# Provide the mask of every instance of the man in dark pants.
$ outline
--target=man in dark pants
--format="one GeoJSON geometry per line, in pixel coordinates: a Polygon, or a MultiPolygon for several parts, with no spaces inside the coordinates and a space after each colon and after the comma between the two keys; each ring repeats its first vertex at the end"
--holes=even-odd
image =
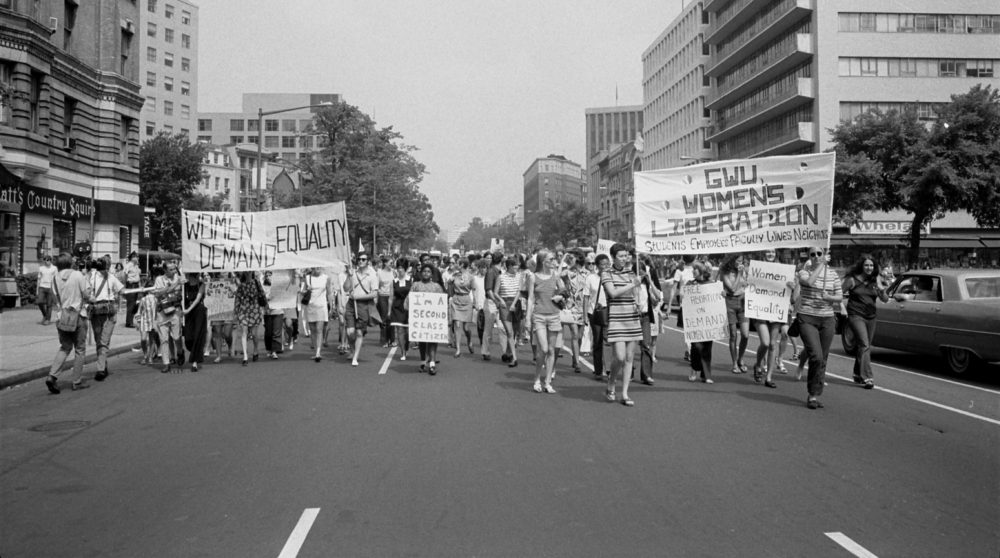
{"type": "MultiPolygon", "coordinates": [[[[125,276],[125,289],[135,289],[140,286],[141,274],[137,255],[133,252],[130,257],[124,268],[125,276]]],[[[126,314],[125,327],[130,328],[134,327],[133,322],[137,307],[138,293],[135,292],[126,294],[126,314]]]]}
{"type": "Polygon", "coordinates": [[[604,359],[604,350],[606,342],[606,333],[607,323],[601,323],[595,311],[599,305],[607,308],[607,297],[600,280],[600,274],[610,268],[610,258],[605,254],[598,254],[595,259],[596,272],[587,278],[587,285],[585,307],[591,327],[592,339],[592,355],[594,368],[593,375],[604,378],[608,375],[604,359]]]}

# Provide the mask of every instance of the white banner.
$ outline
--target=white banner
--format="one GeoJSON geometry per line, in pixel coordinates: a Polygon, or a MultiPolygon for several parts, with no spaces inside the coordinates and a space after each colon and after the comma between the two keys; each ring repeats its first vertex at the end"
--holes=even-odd
{"type": "Polygon", "coordinates": [[[728,322],[722,282],[718,282],[700,284],[692,282],[686,283],[683,289],[682,305],[683,315],[683,325],[685,341],[690,343],[695,342],[723,340],[728,339],[728,322]]]}
{"type": "Polygon", "coordinates": [[[816,245],[827,246],[830,240],[835,158],[834,153],[824,153],[713,162],[679,168],[638,172],[634,174],[636,247],[639,252],[662,255],[747,252],[773,248],[792,248],[816,245]]]}
{"type": "Polygon", "coordinates": [[[276,270],[271,274],[270,281],[270,285],[263,286],[268,293],[269,307],[273,309],[291,309],[296,308],[299,283],[297,279],[295,270],[276,270]]]}
{"type": "Polygon", "coordinates": [[[614,243],[614,241],[605,239],[598,239],[596,249],[596,254],[604,254],[609,256],[610,259],[610,250],[614,243]]]}
{"type": "Polygon", "coordinates": [[[206,281],[206,289],[205,304],[207,311],[207,319],[210,321],[234,321],[234,314],[235,296],[237,288],[236,280],[228,279],[206,281]]]}
{"type": "Polygon", "coordinates": [[[449,343],[448,325],[448,309],[447,294],[441,293],[410,292],[409,296],[408,309],[409,342],[449,343]]]}
{"type": "Polygon", "coordinates": [[[186,272],[211,272],[292,269],[330,266],[333,261],[350,261],[350,251],[345,206],[343,202],[262,212],[225,212],[183,211],[182,248],[181,269],[186,272]]]}
{"type": "Polygon", "coordinates": [[[746,315],[750,319],[754,319],[778,322],[785,322],[788,316],[791,294],[791,290],[786,283],[794,280],[795,267],[790,265],[751,260],[748,270],[748,282],[745,292],[746,315]]]}

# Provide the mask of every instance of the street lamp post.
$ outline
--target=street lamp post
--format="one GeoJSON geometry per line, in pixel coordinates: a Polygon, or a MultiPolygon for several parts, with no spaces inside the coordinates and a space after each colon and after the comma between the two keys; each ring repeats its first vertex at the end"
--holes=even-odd
{"type": "Polygon", "coordinates": [[[268,111],[263,111],[262,106],[258,110],[258,131],[257,154],[257,167],[256,172],[257,178],[255,192],[255,209],[259,211],[261,208],[262,166],[262,148],[264,137],[264,117],[271,115],[313,108],[332,106],[332,102],[327,101],[322,103],[318,104],[268,111]]]}

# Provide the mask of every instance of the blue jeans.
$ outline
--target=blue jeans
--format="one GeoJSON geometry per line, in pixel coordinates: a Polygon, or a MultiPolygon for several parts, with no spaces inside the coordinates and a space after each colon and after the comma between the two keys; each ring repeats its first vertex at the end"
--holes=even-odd
{"type": "Polygon", "coordinates": [[[871,345],[874,338],[876,321],[875,319],[868,319],[855,315],[848,315],[848,322],[854,334],[855,342],[855,359],[853,373],[855,379],[868,380],[872,380],[873,376],[871,368],[871,345]]]}
{"type": "Polygon", "coordinates": [[[89,328],[89,322],[87,318],[81,317],[77,329],[73,332],[65,332],[57,329],[60,347],[56,354],[50,370],[50,375],[54,377],[58,376],[62,367],[71,351],[75,351],[73,366],[72,381],[76,382],[81,379],[85,358],[86,344],[89,328]]]}
{"type": "Polygon", "coordinates": [[[808,353],[808,378],[807,387],[809,396],[821,396],[823,391],[827,361],[831,344],[835,335],[836,321],[834,316],[824,317],[799,313],[798,318],[800,325],[800,336],[804,346],[808,353]]]}

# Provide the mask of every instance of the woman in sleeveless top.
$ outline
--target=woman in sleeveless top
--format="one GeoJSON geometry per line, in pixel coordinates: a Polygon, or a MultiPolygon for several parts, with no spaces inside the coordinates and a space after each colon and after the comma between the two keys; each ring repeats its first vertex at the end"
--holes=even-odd
{"type": "Polygon", "coordinates": [[[518,366],[516,348],[517,336],[514,324],[514,314],[520,290],[521,279],[518,272],[519,263],[515,256],[510,256],[504,261],[505,272],[499,276],[494,287],[497,297],[504,303],[497,306],[500,320],[507,333],[504,342],[506,346],[502,347],[503,353],[501,357],[502,361],[508,363],[509,368],[518,366]]]}
{"type": "Polygon", "coordinates": [[[473,330],[476,322],[472,294],[474,286],[472,273],[470,272],[468,259],[462,258],[457,261],[457,269],[448,284],[449,304],[456,351],[454,356],[458,358],[461,354],[461,344],[463,333],[465,338],[469,354],[474,354],[471,345],[473,330]]]}
{"type": "Polygon", "coordinates": [[[536,255],[535,273],[528,277],[527,319],[533,325],[534,339],[543,358],[536,358],[535,374],[533,388],[536,393],[556,393],[551,384],[555,361],[556,340],[563,329],[559,318],[560,305],[564,303],[564,288],[561,280],[557,273],[556,255],[546,250],[540,250],[536,255]]]}
{"type": "Polygon", "coordinates": [[[729,333],[729,349],[733,364],[732,373],[736,374],[747,373],[747,368],[743,363],[743,358],[747,349],[749,333],[749,322],[745,313],[745,289],[747,281],[745,261],[742,254],[734,254],[724,261],[719,272],[719,276],[723,283],[727,313],[729,333]]]}
{"type": "Polygon", "coordinates": [[[184,286],[182,312],[184,319],[183,335],[186,348],[189,353],[192,372],[196,372],[204,359],[204,349],[208,332],[207,311],[204,302],[206,288],[198,273],[187,273],[187,282],[184,286]]]}
{"type": "Polygon", "coordinates": [[[632,256],[625,245],[617,243],[612,246],[610,251],[613,263],[611,269],[601,273],[601,284],[607,297],[609,313],[609,323],[607,329],[607,342],[612,345],[614,358],[606,390],[606,399],[611,402],[615,401],[616,376],[622,375],[622,405],[633,406],[634,402],[628,397],[628,390],[633,368],[633,359],[637,343],[643,339],[637,300],[641,281],[631,269],[632,256]]]}
{"type": "Polygon", "coordinates": [[[413,280],[410,274],[410,261],[405,258],[398,258],[396,265],[396,276],[393,282],[390,322],[395,329],[395,338],[401,353],[400,360],[405,361],[409,350],[408,329],[408,313],[404,304],[413,284],[413,280]]]}

